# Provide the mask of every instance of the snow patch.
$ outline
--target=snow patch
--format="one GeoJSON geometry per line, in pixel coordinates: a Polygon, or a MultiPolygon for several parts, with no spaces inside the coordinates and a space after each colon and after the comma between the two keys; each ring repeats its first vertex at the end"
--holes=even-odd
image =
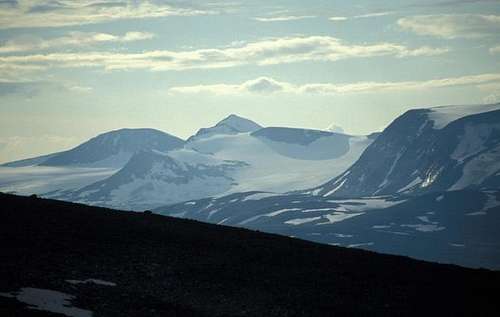
{"type": "Polygon", "coordinates": [[[334,223],[343,221],[347,219],[351,218],[364,214],[364,212],[356,213],[349,213],[335,212],[332,214],[322,216],[328,220],[327,222],[318,223],[317,225],[331,224],[334,223]]]}
{"type": "Polygon", "coordinates": [[[402,227],[407,227],[415,229],[416,231],[425,232],[434,232],[441,231],[446,229],[445,227],[439,226],[436,224],[403,224],[402,227]]]}
{"type": "Polygon", "coordinates": [[[285,222],[285,224],[296,225],[300,225],[306,223],[312,222],[318,220],[319,220],[323,217],[317,216],[319,217],[304,218],[292,219],[285,222]]]}
{"type": "Polygon", "coordinates": [[[370,246],[374,245],[374,242],[366,242],[366,243],[350,244],[346,246],[349,248],[356,248],[366,246],[370,246]]]}
{"type": "Polygon", "coordinates": [[[428,114],[428,118],[433,121],[433,129],[441,129],[445,127],[450,123],[461,118],[471,115],[483,113],[500,109],[500,103],[498,104],[483,105],[465,106],[446,106],[430,108],[431,112],[428,114]]]}
{"type": "Polygon", "coordinates": [[[67,280],[65,281],[71,284],[83,284],[92,283],[97,285],[108,286],[116,286],[117,284],[115,283],[102,280],[98,279],[88,279],[84,280],[67,280]]]}
{"type": "Polygon", "coordinates": [[[75,296],[53,290],[45,289],[31,288],[27,288],[21,288],[18,292],[4,293],[0,293],[0,296],[17,299],[20,302],[27,304],[29,309],[51,312],[73,317],[90,317],[94,314],[91,311],[71,306],[71,301],[75,299],[75,296]]]}
{"type": "Polygon", "coordinates": [[[407,190],[411,189],[421,183],[422,183],[422,180],[418,175],[415,179],[404,187],[400,189],[397,191],[398,193],[407,191],[407,190]]]}

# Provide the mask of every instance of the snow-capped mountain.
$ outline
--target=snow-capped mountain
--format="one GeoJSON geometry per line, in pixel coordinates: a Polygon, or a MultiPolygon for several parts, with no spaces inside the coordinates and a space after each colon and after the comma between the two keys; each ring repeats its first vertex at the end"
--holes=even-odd
{"type": "Polygon", "coordinates": [[[70,150],[4,164],[0,168],[0,190],[19,194],[28,195],[33,193],[40,194],[54,193],[79,189],[111,176],[125,166],[132,156],[139,151],[150,151],[154,150],[167,151],[183,146],[184,141],[178,138],[163,132],[151,129],[123,129],[101,134],[84,143],[70,150]]]}
{"type": "Polygon", "coordinates": [[[473,188],[499,188],[500,181],[500,104],[475,106],[453,106],[414,110],[409,111],[398,118],[370,145],[356,163],[338,177],[315,189],[316,194],[335,197],[356,197],[402,193],[417,194],[427,192],[473,188]]]}
{"type": "Polygon", "coordinates": [[[5,164],[2,166],[13,167],[17,167],[37,165],[44,166],[67,166],[90,167],[121,167],[125,165],[134,154],[140,151],[156,150],[165,152],[182,146],[184,141],[179,138],[158,130],[150,129],[122,129],[101,134],[89,140],[70,150],[38,157],[5,164]]]}
{"type": "Polygon", "coordinates": [[[230,176],[232,171],[245,166],[245,162],[231,161],[220,161],[208,155],[201,154],[192,150],[182,149],[168,155],[157,151],[144,151],[136,153],[125,166],[116,173],[105,179],[89,185],[75,191],[63,191],[49,194],[49,197],[108,207],[140,210],[155,207],[167,203],[172,203],[220,194],[230,189],[234,181],[230,176]]]}
{"type": "Polygon", "coordinates": [[[500,223],[500,190],[483,191],[461,190],[426,194],[419,196],[382,196],[346,199],[338,199],[301,193],[281,195],[267,192],[256,192],[238,193],[218,198],[209,198],[162,207],[154,211],[161,214],[232,226],[242,227],[285,235],[327,244],[359,248],[380,252],[410,256],[415,258],[474,267],[500,268],[500,234],[498,230],[500,223]]]}
{"type": "MultiPolygon", "coordinates": [[[[422,259],[478,267],[500,268],[500,236],[497,229],[500,223],[500,104],[477,106],[455,106],[413,110],[402,115],[381,133],[370,136],[373,141],[355,163],[330,181],[313,189],[280,194],[269,191],[254,191],[231,194],[226,196],[186,202],[156,209],[158,213],[233,226],[239,226],[287,235],[329,244],[363,248],[380,252],[406,255],[422,259]]],[[[251,134],[281,153],[293,153],[274,146],[272,142],[293,142],[280,134],[284,131],[278,128],[271,136],[263,129],[251,134]]],[[[290,139],[296,144],[308,144],[323,132],[310,134],[303,132],[290,139]]],[[[340,136],[334,147],[328,147],[334,153],[341,154],[345,145],[340,136]]]]}
{"type": "Polygon", "coordinates": [[[251,132],[258,125],[246,119],[232,115],[222,121],[215,127],[222,127],[232,124],[243,132],[216,130],[190,138],[183,147],[166,152],[142,152],[133,157],[121,170],[107,178],[79,189],[68,191],[64,190],[48,193],[48,197],[97,205],[125,209],[140,210],[183,201],[221,195],[248,190],[266,190],[280,192],[302,189],[320,184],[342,172],[355,161],[372,140],[366,137],[356,137],[315,130],[284,128],[264,128],[251,132]]]}
{"type": "Polygon", "coordinates": [[[232,114],[227,117],[219,122],[215,126],[208,128],[202,128],[194,135],[189,138],[188,142],[203,138],[208,137],[215,135],[228,134],[236,134],[246,132],[253,132],[262,128],[260,125],[248,119],[232,114]]]}

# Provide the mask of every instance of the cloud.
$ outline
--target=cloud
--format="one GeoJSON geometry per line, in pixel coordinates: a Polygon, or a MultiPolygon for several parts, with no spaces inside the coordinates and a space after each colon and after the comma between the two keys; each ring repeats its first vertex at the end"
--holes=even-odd
{"type": "Polygon", "coordinates": [[[305,19],[316,18],[316,16],[309,15],[299,16],[290,15],[289,16],[285,16],[265,17],[258,17],[254,18],[254,20],[262,22],[277,22],[290,21],[301,20],[305,19]]]}
{"type": "Polygon", "coordinates": [[[335,17],[330,17],[329,20],[334,21],[345,21],[349,19],[348,17],[340,16],[333,16],[335,17]]]}
{"type": "Polygon", "coordinates": [[[325,130],[336,133],[340,133],[341,134],[345,133],[345,130],[340,126],[334,123],[333,123],[329,125],[325,130]]]}
{"type": "Polygon", "coordinates": [[[386,16],[395,14],[397,12],[391,11],[387,11],[383,12],[377,12],[364,14],[360,15],[356,15],[351,17],[339,16],[334,16],[329,18],[330,21],[338,22],[341,21],[345,21],[351,19],[360,19],[376,17],[386,16]]]}
{"type": "Polygon", "coordinates": [[[31,0],[19,0],[16,5],[7,6],[3,6],[0,12],[0,29],[40,27],[54,27],[89,24],[107,22],[116,20],[133,19],[154,18],[172,16],[192,16],[218,13],[214,10],[207,10],[185,7],[174,7],[163,2],[159,1],[108,0],[95,1],[93,0],[81,0],[77,1],[67,0],[60,0],[56,1],[46,0],[39,1],[31,0]]]}
{"type": "Polygon", "coordinates": [[[491,54],[495,54],[500,53],[500,45],[498,46],[496,46],[489,49],[489,51],[491,54]]]}
{"type": "Polygon", "coordinates": [[[377,12],[360,15],[354,16],[354,18],[365,18],[378,17],[392,15],[396,13],[393,11],[386,11],[384,12],[377,12]]]}
{"type": "Polygon", "coordinates": [[[478,87],[481,91],[485,93],[485,97],[483,97],[483,103],[488,104],[496,103],[500,102],[500,82],[490,82],[492,83],[487,83],[479,85],[478,87]]]}
{"type": "Polygon", "coordinates": [[[440,14],[438,15],[422,15],[406,17],[399,19],[397,23],[402,29],[413,32],[419,35],[425,35],[449,39],[462,38],[477,38],[500,33],[500,16],[496,15],[466,14],[440,14]]]}
{"type": "Polygon", "coordinates": [[[271,78],[266,77],[262,77],[239,84],[226,84],[204,85],[173,87],[169,89],[169,93],[193,94],[202,93],[206,93],[218,95],[230,95],[248,93],[268,94],[274,93],[308,94],[331,95],[361,93],[372,93],[392,91],[413,91],[460,86],[481,85],[496,83],[500,83],[500,73],[492,73],[490,74],[484,74],[419,81],[385,82],[361,82],[345,84],[317,83],[312,83],[300,85],[285,82],[281,82],[271,78]]]}
{"type": "Polygon", "coordinates": [[[260,77],[256,79],[247,81],[241,84],[227,85],[229,84],[203,85],[180,87],[173,87],[168,91],[171,93],[192,94],[203,93],[207,93],[219,95],[238,94],[245,93],[266,94],[270,94],[278,92],[290,92],[294,87],[294,85],[284,82],[280,82],[268,77],[260,77]]]}
{"type": "Polygon", "coordinates": [[[46,66],[41,65],[21,64],[9,63],[0,63],[0,83],[29,83],[37,81],[42,78],[42,73],[46,70],[46,66]]]}
{"type": "Polygon", "coordinates": [[[409,7],[445,7],[463,5],[481,3],[493,2],[497,2],[499,0],[456,0],[436,1],[434,0],[430,2],[426,2],[414,3],[406,6],[409,7]]]}
{"type": "Polygon", "coordinates": [[[310,36],[308,37],[289,37],[268,39],[229,47],[204,49],[184,51],[172,51],[160,50],[135,53],[97,52],[73,53],[50,53],[44,54],[0,56],[0,64],[14,66],[65,67],[99,67],[109,71],[116,70],[145,69],[155,71],[159,71],[224,68],[245,65],[271,65],[302,62],[321,61],[327,61],[332,62],[345,59],[374,57],[381,56],[391,56],[399,58],[419,56],[430,56],[442,54],[448,52],[448,48],[434,48],[428,47],[410,48],[403,45],[391,43],[359,44],[349,44],[337,38],[326,36],[310,36]]]}
{"type": "Polygon", "coordinates": [[[82,46],[91,45],[109,42],[130,42],[150,39],[154,37],[154,34],[145,32],[128,32],[121,36],[107,33],[81,32],[70,32],[66,36],[49,39],[42,39],[30,36],[23,36],[8,40],[2,45],[0,45],[0,54],[38,50],[42,50],[68,46],[82,46]]]}

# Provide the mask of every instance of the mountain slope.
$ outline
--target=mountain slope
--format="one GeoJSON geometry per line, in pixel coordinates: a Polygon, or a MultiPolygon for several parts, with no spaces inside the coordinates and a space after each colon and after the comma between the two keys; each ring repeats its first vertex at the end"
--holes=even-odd
{"type": "Polygon", "coordinates": [[[50,166],[69,166],[92,167],[112,167],[123,166],[131,157],[135,153],[139,151],[148,150],[168,151],[182,146],[184,141],[176,137],[160,131],[152,129],[122,129],[101,134],[89,140],[70,150],[30,159],[5,164],[4,166],[11,167],[16,167],[33,165],[50,166]]]}
{"type": "Polygon", "coordinates": [[[382,255],[364,251],[334,247],[262,233],[159,216],[115,211],[61,202],[0,194],[1,213],[0,234],[1,261],[0,268],[0,314],[7,316],[51,316],[51,314],[29,309],[15,298],[33,304],[31,293],[40,296],[52,295],[52,304],[61,296],[68,298],[65,308],[92,313],[97,316],[319,316],[346,315],[396,316],[449,315],[495,315],[498,311],[499,273],[423,262],[401,257],[382,255]]]}
{"type": "Polygon", "coordinates": [[[343,199],[335,199],[307,194],[293,194],[283,195],[261,192],[238,193],[214,199],[210,198],[162,207],[154,210],[160,214],[232,226],[242,227],[296,237],[317,242],[365,249],[379,252],[410,256],[419,259],[477,267],[500,269],[500,235],[498,231],[500,224],[500,191],[478,191],[462,190],[448,192],[427,194],[419,196],[389,196],[343,199]]]}
{"type": "Polygon", "coordinates": [[[493,188],[500,186],[500,162],[500,104],[481,106],[459,106],[441,107],[408,111],[393,122],[366,150],[355,164],[338,177],[315,189],[319,195],[341,197],[356,197],[391,194],[404,192],[414,194],[447,190],[456,190],[468,188],[478,188],[486,183],[493,188]]]}
{"type": "Polygon", "coordinates": [[[234,180],[230,177],[231,172],[246,165],[242,162],[217,160],[209,156],[186,150],[180,150],[169,155],[158,152],[143,151],[135,154],[123,168],[108,178],[87,186],[75,191],[55,193],[48,195],[49,197],[71,201],[131,210],[141,210],[156,207],[160,205],[215,195],[230,189],[234,180]]]}

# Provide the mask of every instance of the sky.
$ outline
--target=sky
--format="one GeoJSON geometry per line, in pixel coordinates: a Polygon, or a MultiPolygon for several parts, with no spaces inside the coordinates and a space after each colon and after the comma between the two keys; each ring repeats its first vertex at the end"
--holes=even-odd
{"type": "Polygon", "coordinates": [[[68,149],[100,133],[121,128],[155,128],[186,139],[200,128],[211,126],[232,113],[254,120],[264,126],[280,126],[325,129],[333,125],[341,127],[346,133],[362,135],[381,130],[399,115],[410,109],[441,105],[494,103],[500,101],[500,0],[402,0],[398,1],[338,0],[237,1],[160,0],[142,1],[110,0],[0,0],[0,163],[68,149]]]}

